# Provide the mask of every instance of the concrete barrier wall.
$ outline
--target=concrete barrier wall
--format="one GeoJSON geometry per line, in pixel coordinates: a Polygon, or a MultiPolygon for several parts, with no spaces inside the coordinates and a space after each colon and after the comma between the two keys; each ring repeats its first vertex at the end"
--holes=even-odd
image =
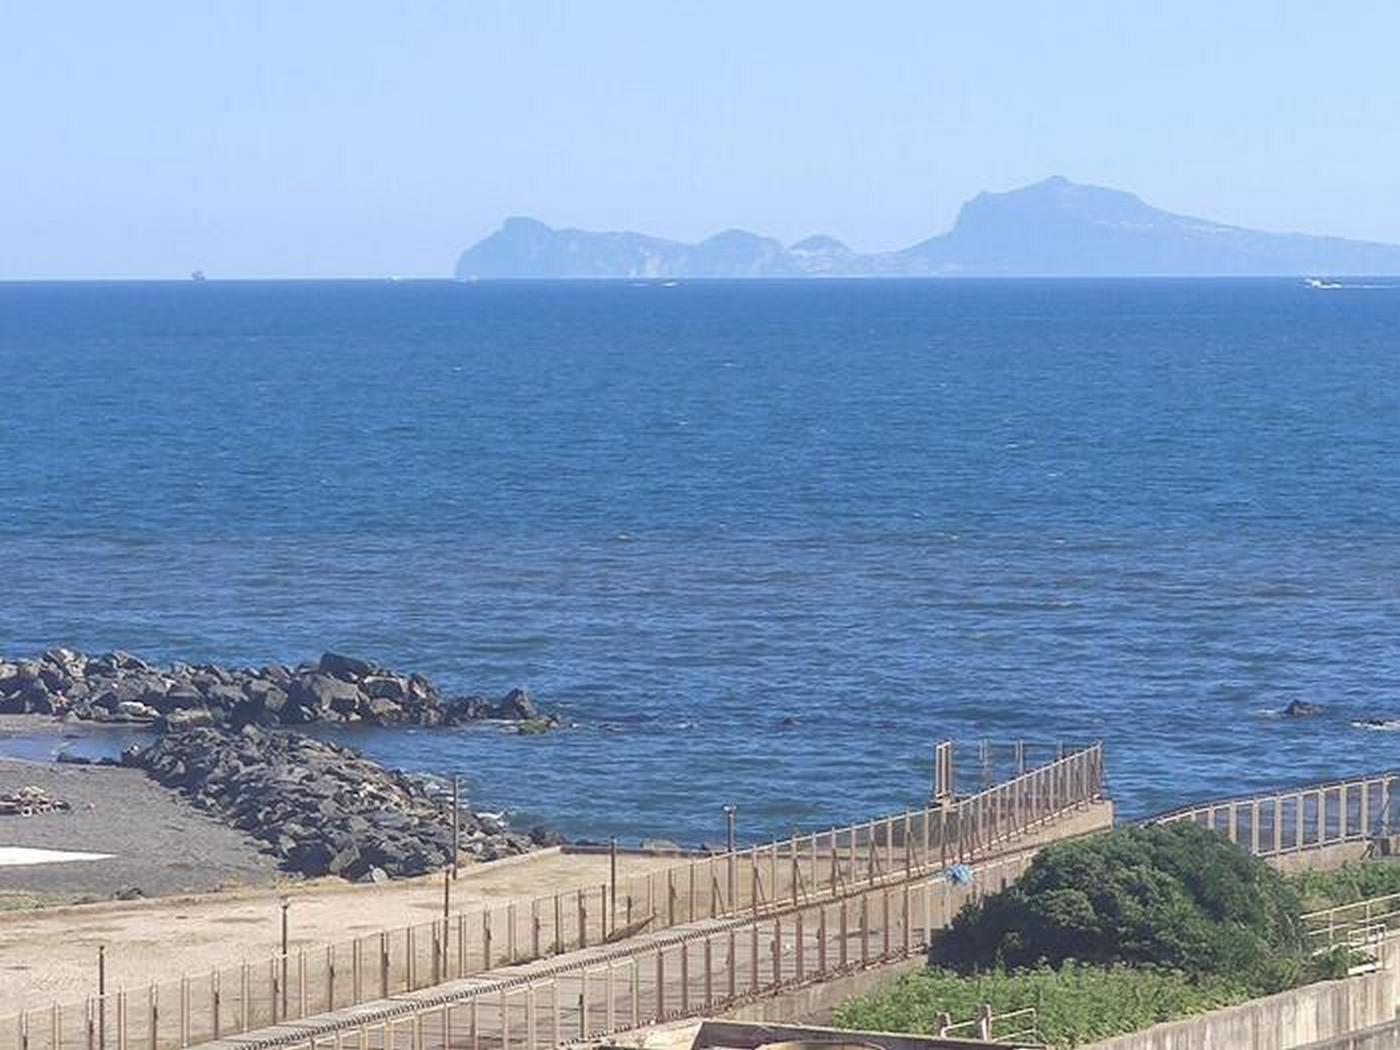
{"type": "Polygon", "coordinates": [[[1298,1050],[1394,1050],[1400,1046],[1400,1019],[1340,1036],[1308,1044],[1298,1050]]]}
{"type": "MultiPolygon", "coordinates": [[[[1400,940],[1391,940],[1377,952],[1382,968],[1372,973],[1310,985],[1279,994],[1092,1044],[1087,1050],[1214,1050],[1239,1047],[1254,1050],[1291,1050],[1320,1042],[1327,1046],[1348,1047],[1346,1042],[1332,1042],[1372,1027],[1394,1021],[1400,1014],[1400,940]]],[[[1384,1042],[1375,1045],[1395,1047],[1384,1042]]]]}
{"type": "Polygon", "coordinates": [[[1290,853],[1267,856],[1263,858],[1280,872],[1287,875],[1310,871],[1330,871],[1352,864],[1361,862],[1366,858],[1370,845],[1368,841],[1331,844],[1290,853]]]}

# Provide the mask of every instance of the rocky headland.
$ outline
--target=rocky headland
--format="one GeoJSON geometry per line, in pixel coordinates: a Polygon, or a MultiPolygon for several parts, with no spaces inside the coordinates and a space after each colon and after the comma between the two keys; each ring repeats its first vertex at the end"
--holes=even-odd
{"type": "Polygon", "coordinates": [[[509,721],[520,732],[542,731],[559,724],[556,716],[542,712],[524,690],[515,689],[495,701],[479,695],[446,696],[423,674],[396,672],[360,658],[327,652],[316,662],[293,667],[230,668],[209,664],[174,663],[162,668],[129,653],[117,651],[94,656],[72,649],[54,648],[33,659],[0,659],[0,714],[35,714],[102,723],[150,724],[161,730],[212,726],[294,726],[325,722],[428,726],[451,725],[487,720],[509,721]]]}

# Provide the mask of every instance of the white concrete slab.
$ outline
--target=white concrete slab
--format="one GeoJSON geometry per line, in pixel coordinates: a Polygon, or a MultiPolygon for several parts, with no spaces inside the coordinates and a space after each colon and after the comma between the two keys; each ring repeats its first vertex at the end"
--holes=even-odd
{"type": "Polygon", "coordinates": [[[0,867],[11,867],[52,863],[101,860],[110,859],[113,855],[107,854],[8,846],[0,846],[0,867]]]}

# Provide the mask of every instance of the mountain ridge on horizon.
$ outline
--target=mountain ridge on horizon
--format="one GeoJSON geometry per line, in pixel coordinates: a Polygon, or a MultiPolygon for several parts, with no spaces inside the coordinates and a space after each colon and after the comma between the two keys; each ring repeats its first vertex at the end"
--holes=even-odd
{"type": "Polygon", "coordinates": [[[1072,182],[1060,175],[1004,192],[982,192],[963,204],[951,229],[898,250],[860,254],[836,238],[817,233],[785,247],[780,241],[741,229],[727,229],[694,244],[633,232],[554,228],[530,217],[514,216],[460,255],[455,271],[456,278],[666,278],[976,276],[1343,276],[1400,274],[1400,245],[1308,234],[1259,231],[1157,209],[1127,191],[1072,182]]]}

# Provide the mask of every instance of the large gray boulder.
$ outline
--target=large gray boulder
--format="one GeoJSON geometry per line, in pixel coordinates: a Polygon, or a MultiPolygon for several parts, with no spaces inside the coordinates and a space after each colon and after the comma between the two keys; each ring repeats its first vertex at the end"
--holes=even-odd
{"type": "Polygon", "coordinates": [[[340,713],[354,711],[365,698],[359,688],[354,684],[325,673],[308,673],[294,678],[287,689],[287,695],[291,704],[307,711],[313,711],[322,716],[333,711],[340,713]]]}
{"type": "Polygon", "coordinates": [[[332,652],[326,652],[322,654],[318,665],[321,672],[349,681],[357,681],[374,673],[377,669],[373,663],[357,658],[332,652]]]}

